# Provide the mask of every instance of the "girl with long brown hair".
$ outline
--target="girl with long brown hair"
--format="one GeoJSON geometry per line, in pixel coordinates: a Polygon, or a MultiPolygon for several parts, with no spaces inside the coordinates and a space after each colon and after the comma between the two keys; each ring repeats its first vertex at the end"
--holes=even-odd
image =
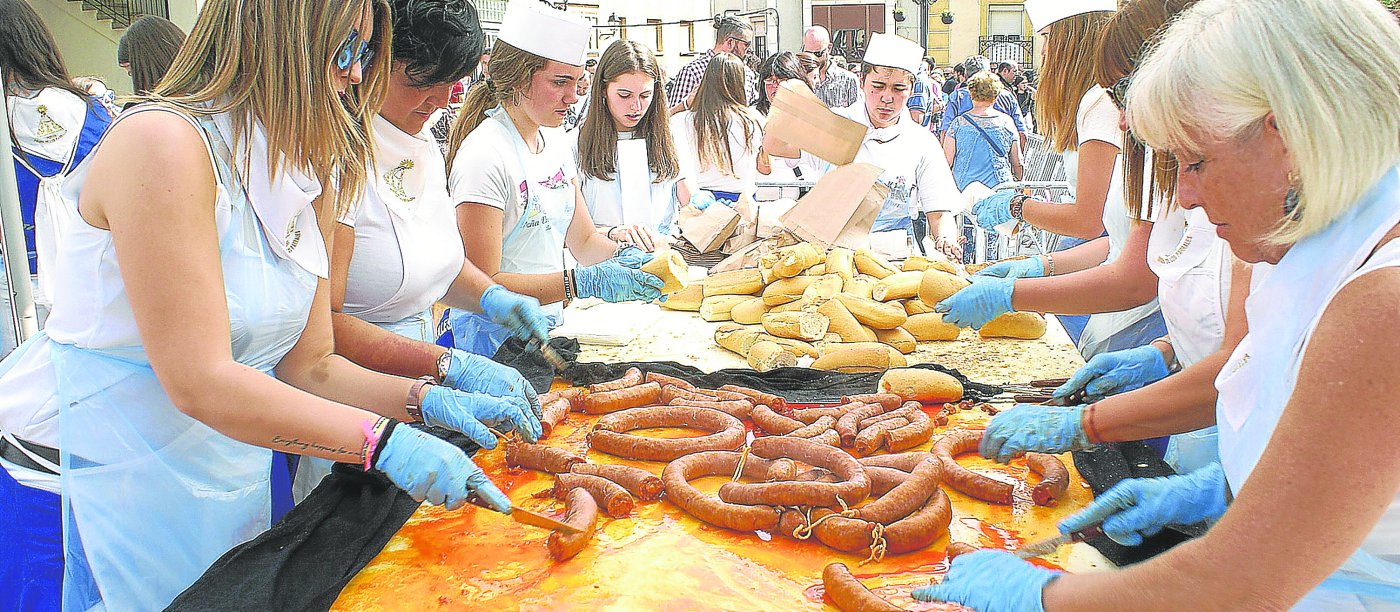
{"type": "MultiPolygon", "coordinates": [[[[454,124],[449,144],[449,187],[468,259],[499,284],[516,293],[530,296],[547,305],[547,315],[558,317],[563,305],[576,298],[595,297],[613,302],[657,299],[662,280],[639,269],[651,255],[610,240],[596,228],[576,182],[577,169],[565,134],[558,130],[575,101],[591,28],[580,19],[536,2],[511,2],[500,33],[491,53],[490,78],[473,86],[454,124]],[[566,260],[570,255],[579,266],[569,270],[566,260]]],[[[456,348],[492,356],[510,331],[478,314],[453,310],[448,319],[456,348]]]]}
{"type": "Polygon", "coordinates": [[[752,197],[755,190],[758,152],[762,145],[762,118],[747,102],[745,83],[745,65],[737,56],[720,52],[709,64],[695,96],[695,102],[689,109],[673,115],[670,120],[685,167],[691,169],[687,174],[694,177],[697,188],[711,193],[718,199],[734,203],[745,195],[752,197]]]}
{"type": "Polygon", "coordinates": [[[209,0],[170,71],[145,103],[127,110],[64,185],[69,205],[56,213],[54,308],[47,329],[0,363],[0,418],[6,462],[0,483],[6,498],[24,502],[0,505],[7,523],[26,525],[2,534],[5,572],[32,586],[53,608],[82,609],[162,609],[224,553],[270,527],[279,493],[274,451],[332,460],[376,470],[417,498],[458,509],[474,494],[497,511],[509,512],[510,502],[458,447],[400,422],[420,421],[461,431],[486,448],[497,444],[487,427],[538,428],[537,422],[507,401],[478,412],[452,402],[424,403],[424,382],[366,371],[334,353],[327,275],[333,220],[359,196],[369,164],[368,124],[380,103],[389,63],[370,61],[390,52],[389,10],[382,0],[209,0]],[[63,554],[65,569],[25,560],[63,554]],[[61,486],[62,500],[40,496],[44,481],[61,486]],[[359,96],[344,97],[352,85],[360,85],[359,96]]]}
{"type": "Polygon", "coordinates": [[[146,15],[135,21],[118,40],[117,55],[118,65],[126,70],[131,77],[134,93],[142,96],[153,90],[168,70],[186,36],[179,26],[167,19],[154,15],[146,15]]]}
{"type": "Polygon", "coordinates": [[[692,190],[680,171],[679,157],[666,112],[667,103],[659,66],[653,52],[643,44],[629,40],[618,40],[611,44],[600,57],[588,112],[577,134],[575,156],[578,164],[580,188],[593,220],[609,238],[624,244],[634,244],[650,252],[668,236],[680,202],[688,202],[692,190]]]}

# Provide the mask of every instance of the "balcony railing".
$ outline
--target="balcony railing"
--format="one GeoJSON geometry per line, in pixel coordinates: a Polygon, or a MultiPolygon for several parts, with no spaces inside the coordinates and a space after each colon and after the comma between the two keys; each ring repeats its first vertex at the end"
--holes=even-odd
{"type": "Polygon", "coordinates": [[[120,29],[128,27],[143,15],[154,15],[165,18],[169,18],[168,0],[81,0],[82,9],[95,11],[98,19],[104,19],[110,21],[114,29],[120,29]]]}
{"type": "Polygon", "coordinates": [[[1020,65],[1023,70],[1032,68],[1033,61],[1034,43],[1033,37],[1017,35],[993,35],[979,38],[979,54],[988,58],[994,66],[1000,62],[1008,62],[1020,65]]]}

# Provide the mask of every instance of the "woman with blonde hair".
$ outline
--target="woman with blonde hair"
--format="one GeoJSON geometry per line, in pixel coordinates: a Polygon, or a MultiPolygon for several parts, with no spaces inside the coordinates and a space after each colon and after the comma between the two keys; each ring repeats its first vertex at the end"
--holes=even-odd
{"type": "MultiPolygon", "coordinates": [[[[511,3],[491,54],[490,78],[472,87],[453,127],[449,145],[449,187],[468,259],[495,281],[510,290],[548,304],[546,314],[556,318],[573,299],[595,297],[611,302],[650,301],[659,297],[662,280],[639,269],[651,257],[639,249],[614,242],[596,228],[575,179],[577,172],[566,135],[557,129],[575,101],[591,30],[582,20],[537,2],[511,3]],[[569,256],[579,264],[570,269],[569,256]]],[[[510,333],[505,328],[476,314],[452,310],[448,317],[452,342],[458,349],[492,356],[510,333]]]]}
{"type": "Polygon", "coordinates": [[[369,160],[368,124],[382,97],[388,62],[369,63],[389,51],[388,7],[379,0],[209,0],[167,76],[145,104],[129,109],[64,185],[69,206],[56,212],[54,309],[47,328],[0,364],[0,423],[4,444],[3,496],[28,502],[0,506],[17,529],[4,531],[4,572],[69,609],[147,610],[163,608],[225,552],[271,526],[277,476],[273,451],[323,458],[378,470],[414,496],[455,510],[475,494],[491,508],[508,513],[511,504],[458,447],[401,423],[415,421],[457,429],[488,449],[497,443],[487,426],[538,430],[529,410],[502,400],[477,412],[451,402],[433,408],[420,402],[423,383],[367,371],[334,354],[327,276],[330,224],[360,194],[369,160]],[[38,574],[29,560],[53,555],[61,533],[64,575],[38,574]],[[34,499],[32,491],[57,488],[61,484],[62,509],[34,499]],[[272,53],[271,48],[306,50],[300,54],[272,53]],[[356,83],[361,96],[343,96],[356,83]]]}
{"type": "Polygon", "coordinates": [[[915,590],[915,599],[956,601],[982,611],[1092,608],[1378,610],[1400,606],[1400,455],[1392,449],[1400,418],[1393,399],[1400,395],[1400,308],[1400,133],[1400,89],[1374,86],[1400,80],[1400,25],[1373,0],[1202,0],[1178,18],[1139,68],[1127,93],[1129,124],[1146,145],[1174,156],[1182,164],[1176,198],[1185,208],[1204,210],[1238,258],[1275,264],[1245,306],[1250,328],[1217,379],[1221,462],[1186,475],[1124,481],[1059,526],[1067,533],[1100,523],[1109,537],[1130,545],[1168,525],[1213,522],[1205,535],[1122,571],[1069,576],[1035,567],[1004,552],[980,552],[956,558],[942,584],[915,590]],[[1335,113],[1338,98],[1347,99],[1351,112],[1335,113]]]}
{"type": "Polygon", "coordinates": [[[1107,90],[1096,83],[1096,53],[1103,30],[1117,5],[1116,0],[1027,0],[1027,10],[1034,27],[1045,37],[1044,75],[1037,93],[1038,124],[1053,148],[1062,153],[1075,200],[1072,204],[1041,202],[1010,189],[982,199],[972,208],[978,224],[985,229],[1014,227],[1019,222],[1089,242],[1058,252],[997,265],[982,271],[978,282],[940,304],[946,321],[964,327],[979,328],[1020,301],[1035,293],[1070,303],[1045,309],[1053,312],[1091,317],[1059,317],[1086,360],[1101,353],[1142,346],[1167,333],[1149,281],[1138,284],[1136,290],[1106,294],[1080,291],[1062,291],[1063,284],[1051,282],[1047,288],[1019,281],[1086,271],[1121,259],[1145,273],[1146,233],[1131,233],[1133,222],[1124,207],[1120,158],[1123,138],[1118,112],[1107,90]]]}
{"type": "Polygon", "coordinates": [[[671,232],[679,202],[688,202],[692,191],[680,170],[679,154],[671,132],[661,72],[654,53],[642,43],[618,39],[605,50],[598,62],[589,110],[578,131],[575,149],[581,192],[594,222],[604,229],[604,234],[618,243],[636,245],[648,252],[663,244],[671,232]]]}
{"type": "Polygon", "coordinates": [[[999,77],[987,70],[968,78],[967,87],[973,103],[972,109],[959,115],[951,124],[943,146],[959,190],[965,190],[972,182],[978,182],[989,188],[1019,180],[1023,172],[1021,148],[1015,125],[1009,116],[992,107],[1002,89],[999,77]]]}
{"type": "Polygon", "coordinates": [[[688,109],[673,115],[670,122],[688,176],[693,176],[697,188],[708,193],[718,200],[732,204],[745,196],[752,197],[755,191],[758,152],[762,145],[762,116],[748,104],[745,86],[745,65],[737,56],[720,52],[709,64],[695,94],[695,101],[688,109]]]}

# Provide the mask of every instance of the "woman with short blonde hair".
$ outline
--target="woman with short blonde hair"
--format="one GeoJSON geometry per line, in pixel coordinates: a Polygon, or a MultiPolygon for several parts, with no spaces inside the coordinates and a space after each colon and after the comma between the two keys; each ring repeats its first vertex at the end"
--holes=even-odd
{"type": "Polygon", "coordinates": [[[1110,538],[1131,545],[1169,525],[1213,523],[1206,535],[1123,571],[1070,576],[1039,569],[1001,551],[959,556],[941,585],[915,590],[916,599],[957,601],[980,610],[1112,608],[1374,610],[1400,606],[1400,456],[1392,449],[1400,421],[1394,398],[1400,395],[1400,308],[1400,130],[1400,89],[1375,85],[1400,81],[1400,25],[1373,0],[1203,0],[1180,16],[1140,67],[1127,94],[1129,124],[1148,146],[1173,154],[1182,163],[1176,197],[1185,208],[1205,210],[1235,254],[1247,261],[1275,264],[1246,305],[1250,328],[1217,379],[1221,461],[1186,475],[1122,482],[1059,526],[1067,534],[1100,523],[1110,538]],[[1335,113],[1335,100],[1346,99],[1350,112],[1335,113]]]}

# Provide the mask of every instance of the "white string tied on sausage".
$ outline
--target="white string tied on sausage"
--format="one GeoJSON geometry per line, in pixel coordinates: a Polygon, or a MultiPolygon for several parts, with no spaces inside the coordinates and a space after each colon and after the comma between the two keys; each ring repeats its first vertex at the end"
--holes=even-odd
{"type": "Polygon", "coordinates": [[[883,524],[877,522],[871,524],[873,525],[871,533],[872,542],[870,546],[870,556],[865,560],[859,563],[858,566],[862,566],[868,563],[882,561],[889,545],[884,537],[884,532],[885,528],[883,524]]]}
{"type": "Polygon", "coordinates": [[[744,469],[746,462],[751,450],[751,444],[746,444],[742,449],[742,453],[736,466],[736,469],[731,480],[735,482],[739,481],[744,469]]]}

